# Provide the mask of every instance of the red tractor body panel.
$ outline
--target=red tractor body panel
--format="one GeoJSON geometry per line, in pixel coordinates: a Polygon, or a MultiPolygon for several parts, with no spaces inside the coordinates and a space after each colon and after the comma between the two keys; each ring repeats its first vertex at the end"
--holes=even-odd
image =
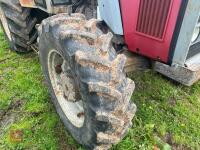
{"type": "Polygon", "coordinates": [[[167,63],[169,62],[170,47],[175,29],[180,8],[181,4],[181,0],[122,0],[120,1],[123,24],[124,31],[125,41],[128,46],[129,50],[151,58],[157,60],[167,63]]]}

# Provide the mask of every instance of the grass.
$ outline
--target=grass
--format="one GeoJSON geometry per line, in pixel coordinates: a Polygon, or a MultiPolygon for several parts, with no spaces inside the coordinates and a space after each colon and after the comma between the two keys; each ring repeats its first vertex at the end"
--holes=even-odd
{"type": "MultiPolygon", "coordinates": [[[[76,150],[84,150],[71,136],[65,129],[57,114],[51,102],[44,80],[37,54],[32,53],[24,55],[20,55],[12,52],[8,49],[8,44],[5,40],[2,32],[0,29],[0,150],[14,149],[48,149],[57,150],[55,149],[76,150]],[[23,135],[23,139],[20,141],[13,141],[12,136],[12,131],[20,131],[23,135]]],[[[190,88],[179,85],[152,71],[148,70],[145,72],[137,72],[129,76],[136,82],[136,90],[131,99],[137,104],[138,110],[133,121],[133,126],[130,130],[128,135],[117,145],[113,146],[112,150],[153,150],[168,150],[172,149],[179,150],[196,150],[200,149],[200,82],[197,83],[190,88]]]]}

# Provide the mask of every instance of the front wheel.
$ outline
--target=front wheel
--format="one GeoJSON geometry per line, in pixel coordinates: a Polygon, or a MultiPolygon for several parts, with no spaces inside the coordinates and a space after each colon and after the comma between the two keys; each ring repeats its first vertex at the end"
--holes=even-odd
{"type": "Polygon", "coordinates": [[[131,122],[136,110],[136,106],[130,102],[130,99],[135,86],[133,81],[127,78],[123,70],[127,58],[123,55],[117,55],[111,43],[112,39],[112,34],[110,33],[104,34],[97,26],[97,21],[94,19],[87,21],[83,15],[79,14],[74,14],[70,15],[64,14],[59,14],[44,20],[39,29],[39,40],[40,58],[42,66],[54,104],[59,115],[67,128],[74,138],[88,149],[104,150],[110,148],[114,144],[118,143],[126,134],[130,126],[131,128],[131,122]]]}

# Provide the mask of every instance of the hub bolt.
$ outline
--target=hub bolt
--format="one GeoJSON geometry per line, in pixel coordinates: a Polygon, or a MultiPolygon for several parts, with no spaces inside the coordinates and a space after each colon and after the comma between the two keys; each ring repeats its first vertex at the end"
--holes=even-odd
{"type": "Polygon", "coordinates": [[[61,68],[62,64],[60,64],[55,66],[55,71],[57,74],[61,74],[62,72],[62,66],[61,68]]]}

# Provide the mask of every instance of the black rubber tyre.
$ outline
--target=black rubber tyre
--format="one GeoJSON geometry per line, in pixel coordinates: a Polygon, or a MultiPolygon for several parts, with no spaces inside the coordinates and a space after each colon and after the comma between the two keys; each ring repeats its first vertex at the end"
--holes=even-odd
{"type": "Polygon", "coordinates": [[[71,14],[70,16],[66,14],[59,14],[44,20],[43,21],[39,28],[39,39],[40,58],[43,70],[48,84],[52,99],[57,111],[65,125],[74,138],[88,149],[103,150],[109,149],[114,144],[116,144],[125,136],[132,124],[132,119],[136,111],[136,106],[130,100],[133,91],[135,87],[135,85],[133,81],[127,78],[123,70],[127,58],[123,55],[117,55],[111,44],[112,37],[112,33],[103,34],[101,30],[97,26],[98,22],[94,19],[87,21],[82,14],[71,14]],[[70,65],[80,85],[80,93],[83,99],[85,114],[85,119],[83,127],[78,128],[73,125],[65,115],[58,102],[55,92],[51,83],[48,67],[48,58],[49,54],[52,49],[58,51],[70,65]]]}
{"type": "Polygon", "coordinates": [[[0,8],[2,12],[0,12],[1,13],[3,14],[5,19],[1,19],[0,22],[1,26],[3,29],[9,43],[11,50],[22,53],[25,52],[27,52],[31,50],[31,44],[32,44],[36,41],[37,37],[37,31],[35,28],[35,27],[37,20],[36,18],[31,16],[31,9],[27,8],[22,8],[19,3],[19,0],[0,0],[0,8]],[[8,29],[6,33],[6,28],[8,29]]]}

